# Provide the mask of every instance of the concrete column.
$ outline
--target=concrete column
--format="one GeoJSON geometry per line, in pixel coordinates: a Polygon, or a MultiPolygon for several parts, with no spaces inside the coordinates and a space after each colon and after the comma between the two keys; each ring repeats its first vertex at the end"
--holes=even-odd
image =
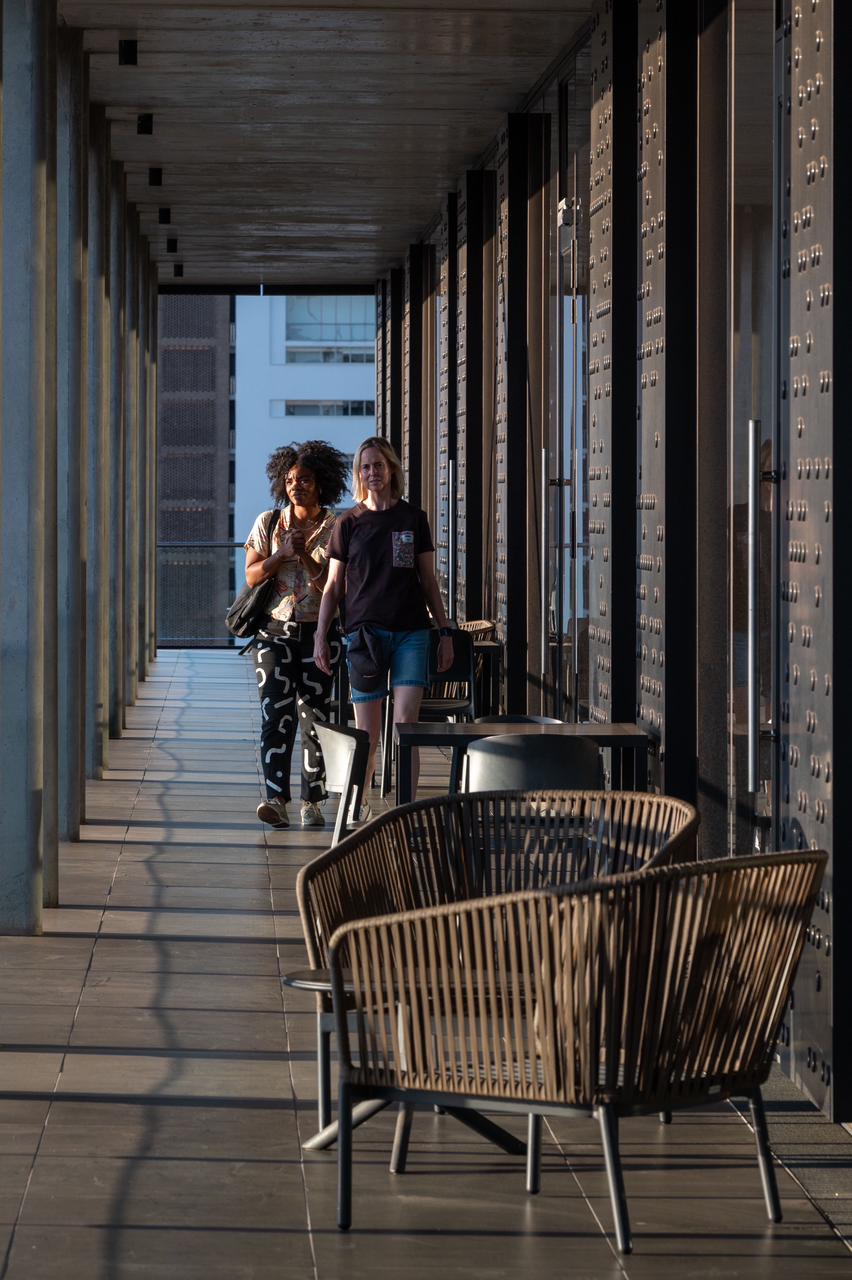
{"type": "Polygon", "coordinates": [[[2,332],[0,339],[0,413],[0,600],[0,776],[4,785],[0,814],[0,934],[41,932],[42,886],[42,808],[44,740],[44,663],[43,659],[45,510],[44,505],[45,254],[46,206],[44,41],[47,4],[44,0],[13,4],[5,3],[2,16],[2,332]]]}
{"type": "Polygon", "coordinates": [[[108,531],[110,507],[109,480],[108,386],[109,350],[107,275],[108,185],[107,128],[103,108],[91,109],[88,154],[87,264],[86,461],[87,507],[86,624],[86,774],[99,779],[108,763],[108,531]]]}
{"type": "Polygon", "coordinates": [[[85,590],[86,528],[86,429],[84,359],[87,349],[86,265],[84,259],[84,218],[87,184],[88,117],[81,32],[63,27],[58,33],[57,192],[58,219],[57,266],[58,448],[58,528],[62,530],[58,551],[58,618],[59,776],[58,819],[60,839],[78,838],[83,806],[84,773],[84,711],[86,627],[85,590]]]}
{"type": "Polygon", "coordinates": [[[43,904],[57,907],[59,899],[58,826],[59,755],[58,746],[58,673],[60,640],[58,628],[58,552],[60,537],[58,528],[57,407],[57,39],[56,0],[44,0],[44,58],[45,132],[45,353],[44,376],[45,415],[45,477],[44,620],[42,642],[44,646],[43,696],[44,735],[43,811],[43,904]]]}
{"type": "Polygon", "coordinates": [[[122,164],[112,161],[109,166],[109,270],[108,274],[110,343],[109,384],[109,477],[111,506],[109,522],[109,737],[119,738],[123,732],[125,707],[124,684],[125,591],[124,586],[125,554],[125,431],[124,378],[125,352],[125,267],[124,254],[126,222],[125,184],[122,164]]]}
{"type": "Polygon", "coordinates": [[[158,440],[158,326],[159,317],[157,267],[152,263],[149,299],[149,337],[148,341],[149,361],[148,412],[149,421],[148,436],[148,460],[149,557],[148,570],[149,623],[148,646],[149,661],[153,662],[156,656],[157,642],[158,493],[157,474],[158,440]]]}
{"type": "Polygon", "coordinates": [[[149,378],[148,355],[149,299],[149,247],[146,239],[140,236],[138,258],[138,360],[137,375],[138,397],[138,436],[137,501],[139,516],[139,530],[137,560],[139,606],[137,624],[137,647],[140,679],[146,678],[148,669],[147,643],[149,602],[148,583],[148,543],[149,531],[148,488],[149,446],[148,437],[148,384],[149,378]]]}
{"type": "Polygon", "coordinates": [[[139,410],[138,377],[139,358],[138,301],[138,261],[139,227],[138,213],[132,207],[127,213],[125,247],[125,350],[124,389],[125,417],[125,552],[123,578],[124,597],[124,705],[132,705],[136,700],[138,675],[139,564],[138,560],[139,522],[138,487],[139,441],[139,410]]]}

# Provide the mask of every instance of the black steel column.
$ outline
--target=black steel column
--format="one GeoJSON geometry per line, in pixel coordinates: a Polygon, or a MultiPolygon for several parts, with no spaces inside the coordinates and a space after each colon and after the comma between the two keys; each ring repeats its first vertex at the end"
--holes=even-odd
{"type": "Polygon", "coordinates": [[[542,551],[544,490],[544,446],[547,439],[551,393],[548,354],[550,343],[551,273],[550,253],[552,236],[550,115],[531,114],[527,116],[528,142],[527,189],[527,263],[526,348],[527,424],[525,449],[527,530],[525,567],[527,668],[526,711],[538,715],[546,710],[547,656],[542,650],[542,598],[545,567],[542,551]]]}
{"type": "Polygon", "coordinates": [[[387,437],[386,404],[386,361],[387,339],[387,304],[388,282],[385,278],[376,281],[375,290],[376,312],[375,363],[375,404],[376,434],[381,437],[387,437]]]}
{"type": "Polygon", "coordinates": [[[402,268],[393,268],[389,276],[387,296],[386,328],[387,332],[385,361],[386,365],[384,408],[387,437],[398,455],[402,456],[403,351],[403,319],[405,274],[402,268]]]}
{"type": "Polygon", "coordinates": [[[495,581],[496,621],[505,656],[505,711],[526,711],[525,563],[526,559],[525,461],[527,416],[526,341],[527,117],[513,114],[499,137],[497,164],[497,295],[496,404],[495,581]]]}
{"type": "Polygon", "coordinates": [[[439,377],[437,399],[437,435],[438,469],[436,495],[436,527],[435,532],[437,574],[450,615],[455,618],[457,612],[456,558],[455,553],[458,523],[457,442],[457,401],[458,248],[457,243],[458,220],[457,197],[455,192],[449,194],[442,211],[438,270],[438,291],[441,301],[439,344],[439,377]]]}
{"type": "Polygon", "coordinates": [[[599,0],[595,7],[592,49],[591,190],[589,194],[589,278],[590,302],[589,403],[589,715],[594,722],[633,720],[636,707],[636,650],[634,636],[636,605],[636,392],[634,372],[636,353],[636,128],[635,124],[636,8],[633,3],[612,4],[610,0],[599,0]]]}
{"type": "Polygon", "coordinates": [[[404,287],[402,338],[402,406],[401,455],[406,482],[406,496],[413,505],[419,506],[421,501],[423,352],[422,344],[424,245],[412,244],[406,256],[404,287]]]}
{"type": "Polygon", "coordinates": [[[697,262],[697,298],[699,343],[697,350],[697,441],[696,496],[698,533],[696,567],[698,588],[696,604],[697,636],[697,800],[701,818],[698,849],[709,857],[718,856],[728,847],[728,700],[724,692],[728,687],[729,578],[728,533],[728,379],[729,305],[727,273],[718,269],[729,253],[729,96],[724,90],[729,74],[728,0],[702,0],[698,50],[699,60],[697,262]]]}
{"type": "MultiPolygon", "coordinates": [[[[484,209],[486,202],[493,208],[493,172],[471,171],[466,174],[457,203],[457,245],[458,273],[456,441],[457,513],[456,553],[457,615],[460,620],[481,618],[483,614],[483,470],[485,422],[483,413],[484,341],[484,209]]],[[[493,329],[493,317],[488,331],[493,329]]]]}
{"type": "Polygon", "coordinates": [[[847,593],[852,536],[843,503],[852,454],[845,418],[852,381],[849,359],[850,322],[845,306],[852,287],[852,257],[845,228],[852,196],[851,153],[847,112],[852,15],[846,3],[793,5],[787,104],[790,114],[790,222],[788,226],[790,314],[787,414],[782,418],[780,506],[782,517],[781,654],[781,841],[788,848],[827,847],[831,856],[798,974],[792,1018],[792,1062],[794,1078],[835,1121],[852,1120],[852,1021],[848,1015],[852,973],[852,939],[847,924],[852,888],[843,806],[834,799],[835,777],[843,787],[852,756],[843,716],[852,690],[841,601],[847,593]],[[832,709],[840,709],[836,729],[832,709]]]}
{"type": "Polygon", "coordinates": [[[637,109],[638,131],[638,217],[637,396],[638,400],[637,649],[639,660],[638,720],[659,743],[661,774],[656,779],[665,791],[692,801],[696,793],[695,626],[696,523],[695,518],[695,354],[696,16],[694,7],[669,0],[638,0],[639,73],[637,109]]]}

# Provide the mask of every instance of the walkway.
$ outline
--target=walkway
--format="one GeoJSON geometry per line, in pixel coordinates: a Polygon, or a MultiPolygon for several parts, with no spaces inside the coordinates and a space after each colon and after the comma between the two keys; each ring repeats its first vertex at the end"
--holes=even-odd
{"type": "Polygon", "coordinates": [[[0,938],[0,1276],[9,1280],[201,1280],[301,1277],[331,1280],[505,1277],[749,1277],[849,1277],[851,1255],[787,1174],[780,1178],[786,1221],[773,1229],[765,1221],[749,1129],[730,1108],[679,1119],[669,1128],[647,1118],[623,1125],[623,1147],[637,1252],[623,1264],[612,1248],[609,1209],[596,1127],[584,1118],[559,1126],[545,1151],[543,1191],[533,1200],[524,1195],[522,1161],[502,1156],[445,1117],[417,1117],[408,1174],[396,1179],[386,1172],[393,1119],[380,1116],[356,1134],[354,1230],[344,1237],[334,1229],[334,1153],[301,1156],[300,1139],[311,1133],[315,1117],[314,1018],[310,1002],[282,997],[279,973],[304,962],[293,886],[298,867],[324,846],[324,833],[265,831],[253,819],[259,788],[255,742],[257,712],[252,671],[235,653],[166,652],[142,688],[125,739],[111,744],[108,777],[90,788],[83,841],[63,849],[62,908],[48,913],[45,938],[0,938]]]}

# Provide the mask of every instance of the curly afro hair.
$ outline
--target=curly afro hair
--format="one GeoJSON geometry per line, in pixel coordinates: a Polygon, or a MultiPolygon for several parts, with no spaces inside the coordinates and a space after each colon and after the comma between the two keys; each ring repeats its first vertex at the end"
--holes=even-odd
{"type": "Polygon", "coordinates": [[[286,491],[286,477],[293,467],[298,465],[313,472],[317,482],[320,502],[323,506],[334,505],[346,491],[349,474],[348,462],[345,455],[325,441],[312,440],[300,443],[294,442],[279,448],[272,453],[267,463],[266,472],[273,498],[278,505],[286,506],[290,503],[286,491]]]}

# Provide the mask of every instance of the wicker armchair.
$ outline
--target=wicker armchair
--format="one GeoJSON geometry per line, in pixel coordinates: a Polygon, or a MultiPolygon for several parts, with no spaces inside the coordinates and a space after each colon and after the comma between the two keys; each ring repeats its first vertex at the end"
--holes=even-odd
{"type": "Polygon", "coordinates": [[[330,957],[341,1061],[339,1112],[339,1226],[345,1230],[351,1222],[351,1107],[356,1097],[543,1113],[578,1109],[598,1113],[619,1248],[631,1251],[630,1229],[618,1147],[618,1116],[684,1108],[741,1095],[750,1098],[766,1205],[772,1222],[781,1218],[760,1092],[770,1070],[780,1020],[790,993],[827,854],[811,851],[661,867],[593,883],[515,893],[345,924],[332,938],[330,957]]]}
{"type": "MultiPolygon", "coordinates": [[[[637,793],[559,791],[555,792],[501,792],[446,796],[404,805],[383,814],[302,868],[297,879],[297,895],[310,967],[314,971],[328,970],[330,937],[339,926],[352,920],[607,875],[691,856],[697,814],[690,805],[669,797],[637,793]]],[[[309,1144],[314,1148],[327,1144],[320,1138],[331,1117],[330,1044],[333,1023],[330,991],[317,994],[318,1058],[318,1115],[320,1135],[309,1144]]],[[[396,1149],[393,1167],[401,1172],[405,1161],[405,1145],[396,1149]]]]}

